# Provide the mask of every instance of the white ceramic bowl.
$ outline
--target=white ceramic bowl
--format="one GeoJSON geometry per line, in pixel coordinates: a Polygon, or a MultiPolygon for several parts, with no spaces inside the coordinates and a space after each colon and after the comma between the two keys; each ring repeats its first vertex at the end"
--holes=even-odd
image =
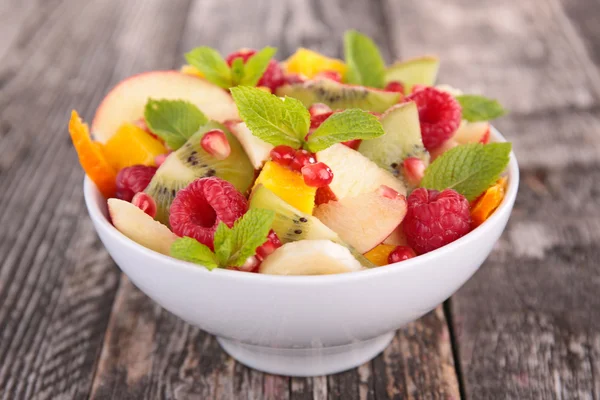
{"type": "MultiPolygon", "coordinates": [[[[218,269],[213,271],[162,255],[139,245],[118,232],[107,219],[106,202],[89,179],[84,182],[85,201],[91,218],[101,240],[116,263],[138,288],[163,307],[189,323],[215,335],[225,351],[246,366],[271,373],[295,376],[311,376],[335,373],[358,366],[379,354],[391,341],[395,330],[427,313],[448,298],[464,284],[482,264],[505,228],[517,194],[519,175],[516,157],[511,153],[507,194],[500,206],[484,224],[455,242],[424,255],[393,265],[352,273],[322,276],[273,276],[218,269]]],[[[494,141],[505,141],[498,131],[493,131],[494,141]]]]}

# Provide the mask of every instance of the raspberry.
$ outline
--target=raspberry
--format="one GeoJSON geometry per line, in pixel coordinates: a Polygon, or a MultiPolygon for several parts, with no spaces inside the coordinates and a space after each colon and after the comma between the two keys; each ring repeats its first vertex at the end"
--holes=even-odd
{"type": "Polygon", "coordinates": [[[321,162],[316,162],[318,163],[308,164],[301,168],[301,172],[303,176],[303,179],[306,185],[317,188],[327,186],[332,182],[333,178],[333,173],[329,167],[325,164],[321,162]]]}
{"type": "Polygon", "coordinates": [[[403,222],[404,230],[408,244],[419,254],[423,254],[441,247],[469,233],[471,220],[468,200],[462,195],[451,189],[446,189],[441,192],[420,188],[413,191],[407,199],[408,205],[407,213],[403,222]]]}
{"type": "Polygon", "coordinates": [[[402,83],[398,81],[392,81],[388,83],[384,89],[386,91],[391,92],[395,92],[404,93],[404,87],[402,83]]]}
{"type": "MultiPolygon", "coordinates": [[[[257,86],[262,86],[270,88],[273,93],[276,89],[284,84],[286,80],[282,69],[276,60],[270,60],[266,70],[257,84],[257,86]]],[[[248,59],[256,53],[256,51],[251,49],[242,49],[229,55],[226,59],[229,66],[231,66],[235,58],[242,58],[243,62],[246,63],[248,59]]]]}
{"type": "Polygon", "coordinates": [[[388,256],[388,263],[390,264],[406,260],[417,256],[413,249],[407,246],[396,246],[392,252],[388,256]]]}
{"type": "Polygon", "coordinates": [[[148,186],[157,169],[156,167],[140,165],[135,165],[133,166],[127,167],[120,170],[116,178],[116,197],[123,200],[130,202],[136,193],[141,192],[148,186]]]}
{"type": "Polygon", "coordinates": [[[240,193],[228,182],[215,177],[209,177],[195,180],[186,187],[178,192],[171,205],[169,222],[174,233],[181,237],[186,236],[194,238],[212,249],[214,240],[214,234],[218,225],[221,221],[229,227],[248,210],[248,204],[246,198],[240,193]]]}
{"type": "Polygon", "coordinates": [[[418,108],[423,143],[427,150],[431,150],[441,146],[448,139],[449,139],[458,128],[461,122],[461,107],[457,100],[450,94],[432,87],[427,87],[414,92],[406,98],[415,102],[418,108]]]}

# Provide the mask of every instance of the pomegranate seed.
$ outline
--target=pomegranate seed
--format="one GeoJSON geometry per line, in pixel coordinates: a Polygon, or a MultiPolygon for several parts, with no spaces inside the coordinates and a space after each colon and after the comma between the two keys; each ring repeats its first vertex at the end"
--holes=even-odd
{"type": "Polygon", "coordinates": [[[157,208],[156,204],[153,198],[149,195],[143,192],[139,192],[134,195],[132,200],[132,204],[136,206],[153,218],[154,218],[156,214],[157,208]]]}
{"type": "Polygon", "coordinates": [[[301,172],[302,168],[306,165],[310,164],[314,164],[316,162],[315,155],[305,150],[296,150],[294,157],[289,166],[293,171],[301,172]]]}
{"type": "Polygon", "coordinates": [[[170,152],[169,153],[161,154],[156,156],[154,160],[155,162],[156,167],[160,167],[165,161],[168,156],[169,156],[170,152]]]}
{"type": "Polygon", "coordinates": [[[384,90],[390,92],[395,92],[404,93],[404,87],[402,83],[398,81],[390,81],[386,86],[384,90]]]}
{"type": "Polygon", "coordinates": [[[325,186],[317,189],[315,199],[315,203],[316,205],[325,204],[331,201],[337,201],[337,198],[329,186],[325,186]]]}
{"type": "Polygon", "coordinates": [[[321,103],[316,103],[312,105],[311,105],[308,110],[310,114],[311,118],[313,118],[320,115],[330,113],[332,112],[332,110],[328,105],[321,103]]]}
{"type": "Polygon", "coordinates": [[[273,253],[276,249],[282,246],[282,244],[280,240],[276,234],[272,229],[268,234],[267,239],[263,245],[259,246],[256,250],[256,258],[261,262],[269,255],[273,253]]]}
{"type": "Polygon", "coordinates": [[[242,58],[242,61],[245,63],[250,57],[256,53],[256,50],[253,49],[243,48],[227,56],[226,59],[227,64],[231,67],[233,63],[233,61],[237,58],[242,58]]]}
{"type": "Polygon", "coordinates": [[[402,172],[406,180],[413,186],[418,186],[424,176],[425,166],[424,162],[420,159],[415,157],[407,157],[403,162],[403,167],[402,172]]]}
{"type": "Polygon", "coordinates": [[[405,246],[398,246],[388,255],[388,263],[390,264],[395,263],[406,260],[411,258],[416,257],[416,253],[411,247],[405,246]]]}
{"type": "Polygon", "coordinates": [[[344,145],[355,150],[357,150],[361,142],[361,139],[360,139],[349,140],[351,141],[342,142],[343,146],[344,145]]]}
{"type": "Polygon", "coordinates": [[[270,153],[271,159],[281,165],[288,167],[293,160],[295,156],[296,150],[289,146],[283,145],[279,145],[272,149],[270,153]]]}
{"type": "Polygon", "coordinates": [[[317,162],[319,163],[309,164],[304,166],[301,170],[305,184],[309,186],[316,187],[323,187],[328,185],[332,182],[333,178],[333,173],[329,167],[325,164],[321,162],[317,162]]]}
{"type": "Polygon", "coordinates": [[[314,116],[311,116],[311,125],[310,127],[311,131],[318,128],[321,124],[333,114],[336,113],[333,111],[328,111],[330,112],[321,113],[314,116]]]}
{"type": "Polygon", "coordinates": [[[342,83],[340,82],[342,81],[342,77],[340,73],[336,71],[328,70],[329,71],[324,71],[319,73],[315,75],[315,79],[327,79],[342,83]]]}
{"type": "Polygon", "coordinates": [[[401,195],[395,190],[385,185],[381,185],[377,190],[377,193],[386,198],[392,199],[396,199],[396,198],[401,195]]]}
{"type": "Polygon", "coordinates": [[[230,155],[231,151],[230,145],[225,134],[222,130],[218,129],[214,129],[204,134],[201,140],[201,145],[204,150],[218,160],[224,160],[230,155]]]}
{"type": "Polygon", "coordinates": [[[248,257],[243,265],[237,268],[238,270],[248,272],[252,272],[258,267],[260,263],[256,256],[251,256],[249,257],[248,257]]]}

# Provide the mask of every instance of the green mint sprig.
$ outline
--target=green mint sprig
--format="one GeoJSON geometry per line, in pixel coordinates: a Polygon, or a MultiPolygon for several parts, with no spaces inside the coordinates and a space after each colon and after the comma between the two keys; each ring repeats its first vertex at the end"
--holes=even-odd
{"type": "Polygon", "coordinates": [[[485,96],[473,95],[457,95],[456,99],[462,107],[462,118],[469,122],[486,121],[494,119],[504,115],[507,112],[497,100],[484,97],[485,96]]]}
{"type": "Polygon", "coordinates": [[[192,238],[186,237],[178,239],[172,244],[170,254],[175,258],[202,265],[211,270],[215,268],[238,267],[242,266],[250,256],[254,255],[257,248],[265,242],[275,217],[274,211],[265,209],[256,208],[250,210],[234,223],[233,228],[228,228],[224,223],[220,222],[215,233],[214,242],[214,252],[208,247],[192,238]]]}
{"type": "Polygon", "coordinates": [[[242,119],[253,134],[264,141],[273,145],[286,145],[297,149],[302,147],[312,152],[321,151],[336,143],[358,139],[371,139],[381,136],[385,133],[381,124],[377,118],[368,112],[357,109],[349,109],[334,114],[325,121],[309,135],[310,125],[310,114],[304,105],[299,101],[290,97],[281,98],[252,87],[239,86],[230,89],[233,98],[242,119]]]}
{"type": "Polygon", "coordinates": [[[365,35],[355,30],[350,30],[345,33],[344,38],[344,57],[348,68],[345,77],[345,83],[360,85],[377,88],[383,88],[385,85],[385,73],[386,75],[385,63],[377,46],[374,41],[365,35]]]}
{"type": "Polygon", "coordinates": [[[470,201],[475,199],[497,180],[508,164],[510,151],[512,147],[510,143],[492,143],[484,145],[479,143],[461,145],[450,149],[428,166],[421,182],[421,187],[438,190],[450,188],[455,190],[463,195],[470,201]]]}
{"type": "Polygon", "coordinates": [[[240,58],[233,60],[231,68],[226,61],[216,50],[206,46],[202,46],[196,48],[185,54],[185,57],[188,63],[199,70],[204,75],[205,79],[225,89],[240,85],[256,86],[256,85],[266,70],[270,61],[278,49],[271,47],[266,47],[252,55],[245,64],[240,58]]]}
{"type": "Polygon", "coordinates": [[[193,104],[189,102],[181,100],[159,100],[149,99],[145,106],[144,115],[145,122],[151,131],[165,141],[165,142],[172,150],[176,150],[185,144],[186,141],[202,126],[208,122],[208,118],[193,104]]]}

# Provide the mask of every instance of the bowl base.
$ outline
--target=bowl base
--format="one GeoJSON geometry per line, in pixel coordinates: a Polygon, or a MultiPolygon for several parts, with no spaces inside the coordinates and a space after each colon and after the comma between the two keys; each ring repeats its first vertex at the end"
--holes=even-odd
{"type": "Polygon", "coordinates": [[[272,374],[303,377],[317,376],[337,373],[354,368],[372,359],[384,350],[392,340],[395,332],[390,332],[372,339],[339,346],[302,349],[297,349],[266,347],[247,344],[233,340],[217,337],[217,340],[226,353],[241,363],[251,368],[272,374]]]}

